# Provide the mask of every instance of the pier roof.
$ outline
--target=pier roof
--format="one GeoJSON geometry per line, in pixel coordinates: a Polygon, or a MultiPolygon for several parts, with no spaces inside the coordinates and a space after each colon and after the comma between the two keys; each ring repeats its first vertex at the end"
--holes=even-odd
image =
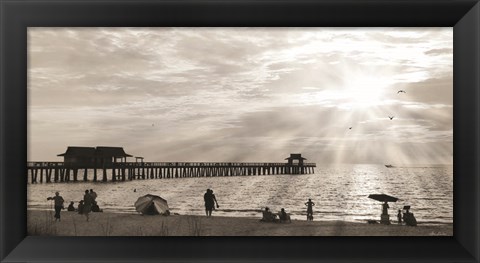
{"type": "Polygon", "coordinates": [[[285,158],[285,160],[293,159],[297,159],[308,160],[300,155],[302,154],[290,154],[290,157],[285,158]]]}
{"type": "Polygon", "coordinates": [[[68,147],[65,153],[59,154],[56,156],[64,156],[87,157],[132,157],[132,155],[125,153],[123,147],[110,147],[104,146],[90,147],[68,146],[68,147]]]}
{"type": "Polygon", "coordinates": [[[95,151],[96,151],[95,147],[85,147],[73,146],[69,146],[66,151],[65,153],[59,154],[56,156],[75,156],[88,157],[92,157],[95,155],[95,151]]]}
{"type": "Polygon", "coordinates": [[[96,155],[98,156],[107,157],[132,157],[132,155],[125,153],[123,147],[111,147],[101,146],[97,146],[96,149],[96,155]]]}

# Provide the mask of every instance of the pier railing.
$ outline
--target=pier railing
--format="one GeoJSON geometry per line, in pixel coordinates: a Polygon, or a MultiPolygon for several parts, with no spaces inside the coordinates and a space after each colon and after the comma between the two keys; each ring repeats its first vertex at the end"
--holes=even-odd
{"type": "Polygon", "coordinates": [[[121,181],[141,179],[151,179],[174,178],[198,177],[240,176],[271,175],[288,174],[309,174],[314,172],[315,163],[289,164],[285,163],[229,162],[115,162],[107,164],[76,164],[60,162],[27,162],[27,171],[30,175],[29,182],[33,183],[52,182],[61,182],[78,181],[79,171],[83,171],[83,181],[99,181],[98,172],[101,172],[101,181],[108,181],[109,176],[111,181],[121,181]],[[93,179],[89,177],[93,171],[93,179]]]}

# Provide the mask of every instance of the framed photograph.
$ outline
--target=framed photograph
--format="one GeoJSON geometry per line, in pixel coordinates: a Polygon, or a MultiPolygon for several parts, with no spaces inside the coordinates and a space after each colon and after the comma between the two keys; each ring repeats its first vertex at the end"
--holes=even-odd
{"type": "Polygon", "coordinates": [[[480,7],[477,1],[361,2],[288,1],[226,2],[192,1],[100,2],[76,1],[54,2],[45,1],[2,3],[2,124],[1,128],[2,242],[2,261],[209,261],[322,261],[405,261],[432,260],[478,262],[478,147],[479,35],[480,7]]]}

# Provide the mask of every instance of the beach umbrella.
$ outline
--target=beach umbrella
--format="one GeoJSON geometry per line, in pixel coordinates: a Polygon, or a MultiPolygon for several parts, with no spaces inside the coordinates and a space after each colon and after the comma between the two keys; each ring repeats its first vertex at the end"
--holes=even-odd
{"type": "Polygon", "coordinates": [[[399,199],[395,197],[394,197],[384,194],[371,194],[367,197],[378,201],[385,202],[395,202],[399,199]]]}
{"type": "Polygon", "coordinates": [[[168,214],[169,207],[167,201],[159,196],[155,195],[148,194],[146,195],[138,198],[138,199],[135,203],[135,205],[136,211],[140,212],[144,214],[152,214],[150,215],[159,214],[168,214]]]}

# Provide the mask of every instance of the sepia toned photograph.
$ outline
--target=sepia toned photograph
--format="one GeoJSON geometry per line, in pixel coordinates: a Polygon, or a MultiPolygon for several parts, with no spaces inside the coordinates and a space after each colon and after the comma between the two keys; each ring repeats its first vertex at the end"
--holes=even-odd
{"type": "Polygon", "coordinates": [[[128,28],[30,27],[27,31],[28,56],[27,183],[27,234],[31,236],[453,236],[453,29],[449,27],[421,28],[234,28],[128,28]]]}

